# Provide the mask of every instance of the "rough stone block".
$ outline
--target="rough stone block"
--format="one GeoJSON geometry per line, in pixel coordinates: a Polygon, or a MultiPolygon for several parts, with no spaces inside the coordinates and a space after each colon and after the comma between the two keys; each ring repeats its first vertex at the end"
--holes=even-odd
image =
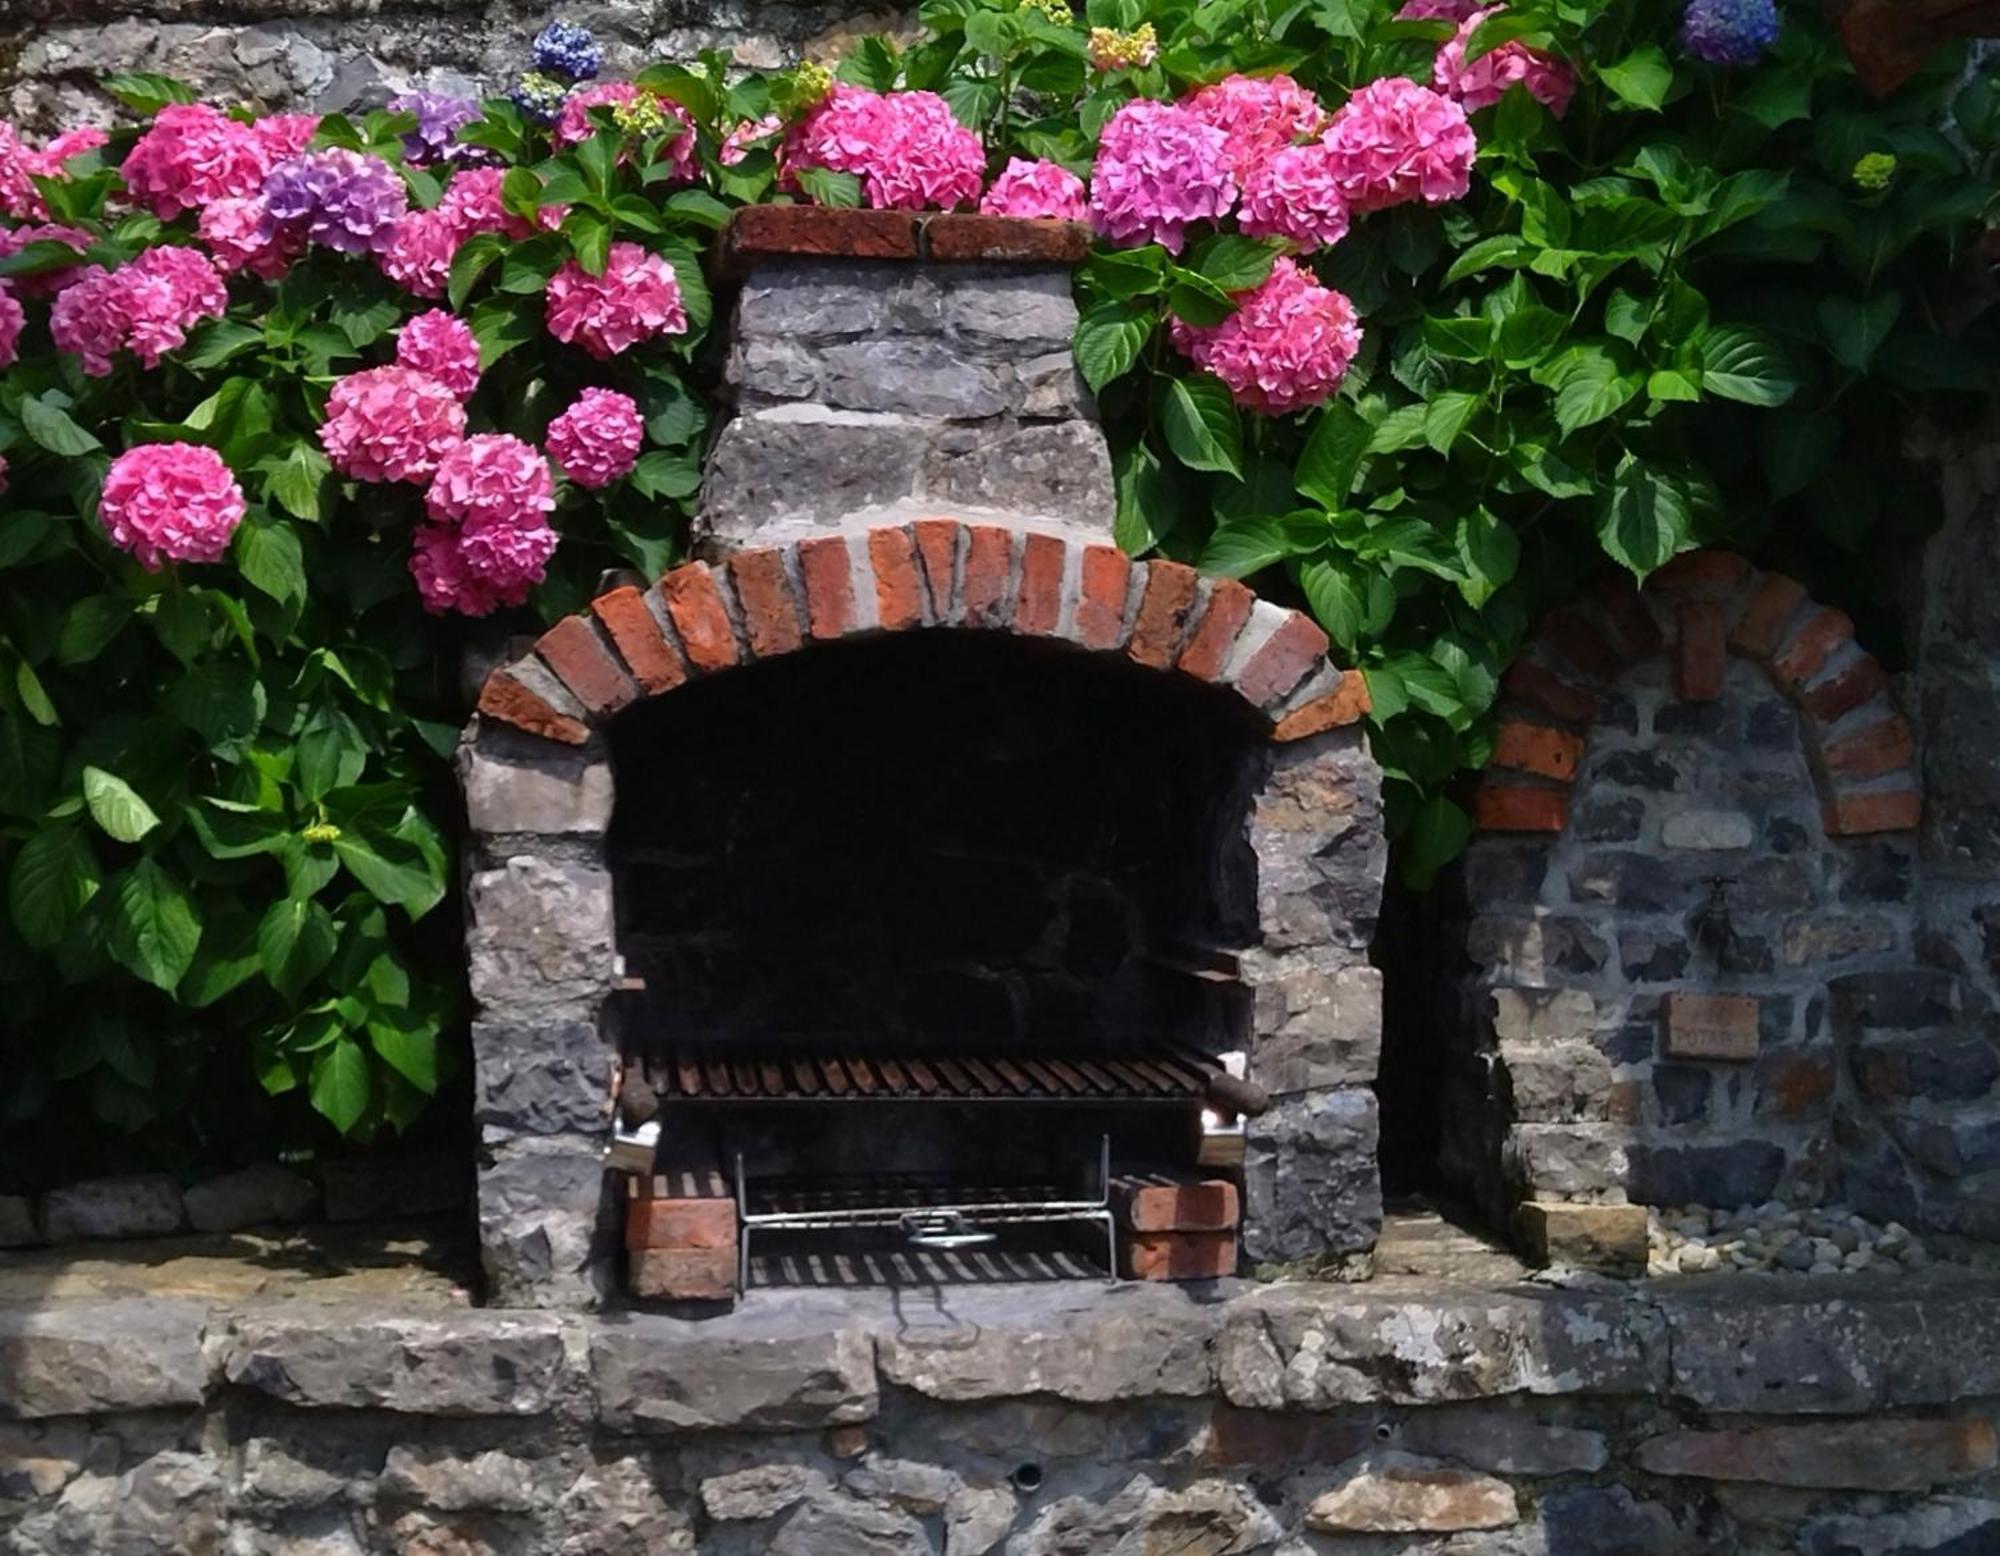
{"type": "Polygon", "coordinates": [[[1634,849],[1588,853],[1568,873],[1572,899],[1581,904],[1608,904],[1632,912],[1655,913],[1692,907],[1701,888],[1698,876],[1667,859],[1634,849]]]}
{"type": "Polygon", "coordinates": [[[1598,1019],[1597,1003],[1589,993],[1572,989],[1529,989],[1495,988],[1489,994],[1493,1034],[1502,1046],[1589,1042],[1596,1030],[1598,1019]]]}
{"type": "Polygon", "coordinates": [[[1720,852],[1748,849],[1755,840],[1755,824],[1748,814],[1738,811],[1708,810],[1679,811],[1668,816],[1662,824],[1661,840],[1664,847],[1675,850],[1720,852]]]}
{"type": "Polygon", "coordinates": [[[602,1297],[608,1284],[611,1247],[605,1229],[607,1206],[602,1138],[595,1135],[528,1136],[490,1149],[480,1167],[477,1187],[482,1262],[495,1303],[515,1307],[591,1307],[602,1297]]]}
{"type": "Polygon", "coordinates": [[[1518,1124],[1512,1129],[1508,1143],[1524,1186],[1531,1196],[1561,1198],[1598,1195],[1624,1186],[1629,1169],[1625,1130],[1601,1124],[1518,1124]]]}
{"type": "Polygon", "coordinates": [[[615,956],[610,876],[600,868],[519,855],[496,869],[476,872],[469,881],[467,946],[472,992],[483,1011],[510,1019],[554,1014],[560,1011],[592,1012],[609,988],[615,956]]]}
{"type": "Polygon", "coordinates": [[[1611,1456],[1604,1435],[1598,1431],[1538,1421],[1529,1410],[1498,1403],[1490,1405],[1445,1406],[1405,1414],[1395,1441],[1407,1451],[1454,1460],[1472,1468],[1505,1475],[1551,1476],[1565,1474],[1593,1474],[1603,1469],[1611,1456]]]}
{"type": "Polygon", "coordinates": [[[1757,1056],[1759,1037],[1759,1003],[1754,997],[1705,995],[1677,992],[1668,996],[1664,1037],[1665,1053],[1674,1058],[1737,1061],[1753,1060],[1757,1056]]]}
{"type": "Polygon", "coordinates": [[[1057,518],[1081,528],[1109,534],[1115,511],[1114,490],[1108,447],[1097,424],[1085,421],[1025,422],[997,419],[985,423],[947,426],[930,439],[922,460],[922,489],[929,500],[944,505],[981,508],[1057,518]]]}
{"type": "Polygon", "coordinates": [[[1576,916],[1542,913],[1520,915],[1489,913],[1473,918],[1467,932],[1467,954],[1496,981],[1560,986],[1571,981],[1593,977],[1612,963],[1613,948],[1593,924],[1576,916]]]}
{"type": "Polygon", "coordinates": [[[475,1080],[475,1118],[490,1137],[496,1133],[546,1134],[603,1132],[609,1129],[611,1111],[610,1090],[617,1057],[594,1024],[583,1022],[505,1023],[478,1020],[472,1028],[475,1080]]]}
{"type": "Polygon", "coordinates": [[[874,1419],[878,1405],[873,1345],[863,1329],[828,1327],[707,1337],[699,1324],[663,1317],[645,1316],[594,1329],[589,1340],[592,1384],[599,1421],[612,1430],[647,1433],[733,1429],[778,1431],[803,1430],[874,1419]]]}
{"type": "Polygon", "coordinates": [[[471,830],[483,834],[601,835],[608,825],[614,801],[610,764],[600,757],[553,747],[547,741],[527,741],[509,731],[495,729],[461,747],[457,762],[471,830]]]}
{"type": "MultiPolygon", "coordinates": [[[[1078,320],[1072,279],[1063,269],[1039,268],[981,269],[947,274],[942,294],[942,325],[947,331],[989,351],[1011,357],[1023,357],[1039,352],[1069,350],[1078,320]]],[[[965,217],[945,217],[944,226],[963,225],[965,217]]],[[[943,236],[935,218],[931,229],[933,238],[943,236]]]]}
{"type": "Polygon", "coordinates": [[[1372,1083],[1379,1069],[1382,1029],[1382,974],[1371,966],[1350,964],[1343,958],[1300,953],[1274,958],[1256,952],[1246,959],[1246,979],[1254,988],[1253,1020],[1255,1033],[1249,1052],[1249,1078],[1274,1096],[1337,1086],[1372,1083]]]}
{"type": "Polygon", "coordinates": [[[703,1302],[731,1301],[736,1297],[737,1251],[733,1243],[728,1247],[670,1247],[633,1249],[629,1256],[629,1288],[633,1296],[648,1300],[703,1302]]]}
{"type": "Polygon", "coordinates": [[[1381,773],[1356,730],[1276,748],[1252,803],[1249,842],[1257,861],[1257,912],[1265,949],[1273,953],[1319,947],[1365,948],[1373,938],[1387,860],[1380,811],[1381,773]]]}
{"type": "Polygon", "coordinates": [[[1236,1185],[1227,1179],[1195,1178],[1177,1174],[1157,1173],[1122,1177],[1112,1180],[1112,1201],[1122,1227],[1135,1232],[1200,1231],[1233,1231],[1241,1220],[1240,1201],[1236,1185]]]}
{"type": "Polygon", "coordinates": [[[59,1243],[79,1240],[161,1236],[180,1231],[186,1224],[183,1196],[174,1179],[163,1174],[92,1179],[51,1190],[42,1201],[42,1227],[49,1241],[59,1243]]]}
{"type": "Polygon", "coordinates": [[[808,1497],[833,1489],[829,1478],[820,1470],[806,1466],[780,1463],[755,1465],[702,1480],[699,1489],[702,1505],[710,1518],[725,1522],[761,1520],[774,1516],[808,1497]]]}
{"type": "Polygon", "coordinates": [[[389,1449],[378,1484],[379,1493],[390,1502],[415,1502],[445,1512],[481,1510],[527,1512],[540,1505],[544,1495],[537,1486],[544,1478],[536,1461],[495,1449],[466,1454],[443,1450],[414,1448],[400,1444],[389,1449]]]}
{"type": "Polygon", "coordinates": [[[184,1201],[190,1223],[197,1232],[228,1232],[255,1225],[298,1222],[307,1219],[319,1202],[319,1188],[310,1180],[272,1161],[199,1182],[185,1192],[184,1201]]]}
{"type": "Polygon", "coordinates": [[[932,1556],[934,1548],[922,1524],[907,1513],[840,1496],[822,1496],[803,1501],[784,1520],[765,1549],[769,1556],[832,1556],[845,1551],[861,1556],[932,1556]]]}
{"type": "Polygon", "coordinates": [[[556,1318],[476,1311],[434,1317],[346,1315],[336,1308],[273,1306],[234,1317],[213,1344],[225,1380],[295,1407],[380,1410],[419,1416],[524,1416],[544,1414],[575,1387],[568,1375],[562,1330],[556,1318]]]}
{"type": "Polygon", "coordinates": [[[1009,366],[980,361],[944,338],[866,338],[812,345],[770,340],[751,341],[739,347],[733,373],[749,404],[758,398],[808,400],[839,409],[965,420],[998,416],[1020,409],[1021,390],[1009,366]]]}
{"type": "Polygon", "coordinates": [[[1591,1486],[1560,1491],[1544,1498],[1540,1505],[1541,1531],[1548,1552],[1591,1556],[1711,1556],[1736,1544],[1734,1533],[1725,1522],[1700,1509],[1682,1510],[1661,1502],[1638,1499],[1624,1486],[1591,1486]]]}
{"type": "Polygon", "coordinates": [[[1961,989],[1955,975],[1933,967],[1849,973],[1829,981],[1828,990],[1837,1019],[1851,1029],[1869,1031],[1913,1031],[1954,1024],[1961,1005],[1961,989]]]}
{"type": "Polygon", "coordinates": [[[846,1490],[867,1499],[896,1506],[925,1518],[939,1515],[963,1483],[953,1470],[916,1461],[872,1456],[867,1463],[841,1477],[846,1490]]]}
{"type": "Polygon", "coordinates": [[[1347,1088],[1282,1098],[1265,1114],[1246,1121],[1244,1246],[1247,1257],[1258,1263],[1279,1263],[1366,1251],[1374,1246],[1381,1227],[1382,1203],[1376,1152],[1379,1125],[1376,1099],[1370,1090],[1347,1088]]]}
{"type": "Polygon", "coordinates": [[[1120,1273],[1127,1279],[1158,1282],[1174,1282],[1222,1279],[1236,1274],[1238,1250],[1235,1230],[1122,1232],[1119,1239],[1120,1273]]]}
{"type": "Polygon", "coordinates": [[[1326,1533],[1439,1533],[1507,1527],[1519,1521],[1515,1492],[1505,1481],[1463,1467],[1395,1452],[1382,1452],[1342,1465],[1335,1473],[1342,1477],[1337,1486],[1314,1499],[1305,1512],[1307,1527],[1326,1533]]]}
{"type": "Polygon", "coordinates": [[[42,1307],[0,1307],[0,1418],[29,1419],[188,1407],[202,1401],[208,1377],[202,1342],[208,1312],[200,1303],[159,1300],[68,1302],[42,1307]]]}
{"type": "Polygon", "coordinates": [[[708,457],[697,522],[699,536],[727,546],[748,541],[767,528],[802,532],[835,524],[850,515],[917,495],[930,431],[922,421],[896,415],[835,411],[805,404],[746,411],[724,425],[708,457]]]}
{"type": "Polygon", "coordinates": [[[1975,1416],[1945,1419],[1879,1419],[1862,1422],[1761,1425],[1728,1430],[1671,1432],[1640,1442],[1634,1458],[1642,1470],[1659,1475],[1801,1487],[1904,1493],[1973,1477],[1993,1468],[2000,1445],[1992,1422],[1975,1416]]]}
{"type": "Polygon", "coordinates": [[[1729,1144],[1675,1149],[1649,1145],[1631,1147],[1629,1187],[1633,1199],[1656,1205],[1700,1204],[1714,1206],[1735,1206],[1762,1202],[1774,1196],[1787,1165],[1787,1154],[1781,1146],[1754,1138],[1729,1144]]]}
{"type": "Polygon", "coordinates": [[[1647,1260],[1647,1213],[1642,1206],[1577,1204],[1549,1201],[1531,1201],[1518,1208],[1516,1223],[1518,1234],[1529,1255],[1539,1262],[1622,1274],[1643,1273],[1647,1260]]]}
{"type": "Polygon", "coordinates": [[[1613,1077],[1610,1062],[1594,1043],[1572,1043],[1548,1046],[1518,1047],[1503,1045],[1498,1078],[1515,1119],[1522,1122],[1604,1121],[1613,1077]]]}

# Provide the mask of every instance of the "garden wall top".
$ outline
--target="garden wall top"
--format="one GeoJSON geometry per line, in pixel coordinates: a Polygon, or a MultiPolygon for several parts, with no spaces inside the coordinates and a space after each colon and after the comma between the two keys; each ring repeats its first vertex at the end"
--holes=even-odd
{"type": "Polygon", "coordinates": [[[1079,266],[1089,255],[1091,239],[1090,227],[1080,222],[1002,217],[974,214],[831,208],[803,205],[765,205],[740,208],[731,219],[720,249],[726,270],[741,271],[760,258],[788,256],[930,262],[994,262],[1079,266]]]}

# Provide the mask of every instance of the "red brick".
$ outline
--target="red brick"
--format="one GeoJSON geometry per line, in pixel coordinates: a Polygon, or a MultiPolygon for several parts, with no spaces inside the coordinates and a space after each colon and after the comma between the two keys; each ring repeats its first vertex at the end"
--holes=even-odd
{"type": "Polygon", "coordinates": [[[1731,634],[1730,643],[1740,651],[1760,660],[1768,660],[1775,652],[1791,619],[1806,598],[1805,588],[1787,575],[1768,574],[1751,597],[1731,634]]]}
{"type": "Polygon", "coordinates": [[[1682,603],[1678,609],[1674,662],[1674,689],[1677,697],[1684,702],[1713,702],[1722,698],[1727,669],[1726,618],[1722,605],[1709,601],[1691,600],[1682,603]]]}
{"type": "Polygon", "coordinates": [[[1289,694],[1325,659],[1331,645],[1326,634],[1311,617],[1293,610],[1233,678],[1237,692],[1253,705],[1262,708],[1289,694]]]}
{"type": "Polygon", "coordinates": [[[1596,696],[1571,684],[1555,673],[1529,660],[1521,659],[1512,664],[1503,677],[1502,686],[1509,695],[1567,723],[1586,725],[1593,723],[1598,716],[1600,705],[1596,696]]]}
{"type": "Polygon", "coordinates": [[[713,673],[738,663],[737,643],[717,586],[706,564],[697,562],[683,565],[667,574],[659,584],[661,596],[692,668],[713,673]]]}
{"type": "Polygon", "coordinates": [[[1836,793],[1822,805],[1823,828],[1829,835],[1850,836],[1915,829],[1921,819],[1922,803],[1921,793],[1914,789],[1836,793]]]}
{"type": "Polygon", "coordinates": [[[1332,728],[1347,726],[1359,721],[1372,710],[1372,702],[1364,675],[1358,669],[1343,672],[1340,683],[1335,689],[1297,708],[1283,718],[1272,731],[1272,740],[1280,742],[1296,741],[1332,728]]]}
{"type": "Polygon", "coordinates": [[[1195,1179],[1169,1174],[1150,1174],[1113,1180],[1112,1199],[1122,1227],[1141,1233],[1180,1231],[1233,1231],[1240,1223],[1240,1203],[1236,1185],[1225,1179],[1195,1179]]]}
{"type": "Polygon", "coordinates": [[[1803,689],[1798,693],[1800,706],[1810,717],[1822,723],[1827,723],[1862,705],[1885,689],[1888,683],[1886,674],[1874,657],[1864,655],[1824,680],[1803,689]]]}
{"type": "Polygon", "coordinates": [[[1529,773],[1568,782],[1573,780],[1584,746],[1583,740],[1572,732],[1510,719],[1501,725],[1495,737],[1492,765],[1498,768],[1529,773]]]}
{"type": "Polygon", "coordinates": [[[1671,992],[1665,1006],[1665,1052],[1671,1057],[1705,1060],[1746,1060],[1756,1058],[1759,1040],[1760,1004],[1755,997],[1671,992]]]}
{"type": "Polygon", "coordinates": [[[1031,532],[1024,536],[1020,587],[1013,616],[1013,628],[1018,633],[1044,636],[1053,635],[1059,626],[1067,548],[1059,538],[1045,533],[1031,532]]]}
{"type": "Polygon", "coordinates": [[[1568,822],[1568,792],[1564,789],[1507,786],[1485,783],[1475,792],[1473,819],[1478,830],[1501,832],[1561,832],[1568,822]]]}
{"type": "Polygon", "coordinates": [[[1599,631],[1575,610],[1564,610],[1549,616],[1541,630],[1541,637],[1564,656],[1573,667],[1588,677],[1604,684],[1616,683],[1625,667],[1619,655],[1607,644],[1599,631]]]}
{"type": "Polygon", "coordinates": [[[925,257],[937,261],[995,261],[1017,263],[1078,265],[1088,258],[1092,239],[1091,227],[1081,222],[999,217],[967,213],[945,213],[923,218],[920,241],[925,257]]]}
{"type": "Polygon", "coordinates": [[[1080,578],[1072,638],[1083,647],[1097,651],[1117,648],[1124,632],[1124,612],[1131,571],[1131,560],[1117,546],[1095,545],[1084,548],[1080,564],[1080,578]]]}
{"type": "Polygon", "coordinates": [[[1193,568],[1166,559],[1149,562],[1144,589],[1126,652],[1134,661],[1158,669],[1166,669],[1173,662],[1197,593],[1198,575],[1193,568]]]}
{"type": "Polygon", "coordinates": [[[1911,764],[1914,759],[1913,735],[1909,724],[1902,717],[1891,717],[1824,745],[1820,759],[1829,771],[1852,777],[1877,776],[1911,764]]]}
{"type": "Polygon", "coordinates": [[[1221,579],[1214,582],[1200,617],[1176,661],[1178,669],[1201,680],[1213,682],[1220,678],[1236,641],[1253,610],[1255,599],[1253,592],[1236,580],[1221,579]]]}
{"type": "Polygon", "coordinates": [[[1127,1279],[1147,1281],[1190,1281],[1226,1278],[1235,1275],[1237,1268],[1237,1233],[1233,1230],[1208,1232],[1123,1232],[1119,1237],[1122,1270],[1127,1279]]]}
{"type": "Polygon", "coordinates": [[[726,1301],[734,1299],[738,1257],[734,1248],[712,1249],[654,1249],[633,1251],[629,1255],[629,1284],[633,1295],[645,1299],[687,1301],[726,1301]]]}
{"type": "Polygon", "coordinates": [[[806,595],[806,611],[811,637],[820,640],[835,640],[854,628],[857,618],[852,577],[852,557],[846,537],[836,535],[811,538],[798,543],[797,555],[806,595]]]}
{"type": "Polygon", "coordinates": [[[544,633],[534,646],[545,664],[591,713],[602,716],[614,713],[638,699],[639,689],[585,617],[573,615],[562,619],[544,633]]]}
{"type": "Polygon", "coordinates": [[[796,601],[786,572],[784,551],[779,548],[759,548],[733,553],[726,564],[742,615],[744,631],[753,658],[766,659],[798,650],[803,641],[796,601]]]}
{"type": "Polygon", "coordinates": [[[972,626],[999,626],[1005,623],[1006,588],[1011,567],[1013,532],[1001,526],[977,524],[967,526],[969,539],[964,564],[961,594],[965,621],[972,626]]]}
{"type": "Polygon", "coordinates": [[[1778,652],[1772,662],[1773,675],[1785,686],[1797,688],[1818,675],[1836,649],[1852,638],[1852,622],[1844,612],[1823,608],[1806,620],[1778,652]]]}
{"type": "Polygon", "coordinates": [[[591,609],[617,649],[638,685],[650,695],[671,690],[686,682],[687,670],[678,651],[667,639],[640,589],[628,585],[605,592],[592,602],[591,609]]]}
{"type": "Polygon", "coordinates": [[[803,205],[745,206],[735,214],[725,235],[724,248],[731,259],[771,255],[798,255],[890,259],[915,259],[918,254],[916,221],[907,213],[853,208],[832,208],[803,205]]]}
{"type": "Polygon", "coordinates": [[[867,544],[875,582],[878,625],[887,630],[904,630],[923,623],[923,586],[913,541],[909,532],[899,527],[882,527],[869,531],[867,544]]]}
{"type": "Polygon", "coordinates": [[[1593,593],[1599,619],[1609,642],[1629,661],[1649,658],[1663,647],[1659,626],[1651,610],[1629,579],[1623,577],[1600,584],[1593,593]]]}
{"type": "Polygon", "coordinates": [[[952,608],[959,534],[962,527],[957,521],[945,517],[916,520],[911,527],[927,583],[933,619],[943,622],[952,608]]]}
{"type": "Polygon", "coordinates": [[[1699,550],[1681,554],[1671,559],[1655,572],[1649,581],[1652,587],[1668,591],[1704,588],[1733,589],[1744,581],[1751,571],[1749,562],[1739,554],[1720,550],[1699,550]]]}
{"type": "Polygon", "coordinates": [[[503,668],[490,674],[482,687],[477,706],[479,714],[544,738],[572,745],[582,745],[590,738],[590,730],[586,724],[560,711],[503,668]]]}
{"type": "Polygon", "coordinates": [[[632,1197],[627,1204],[626,1239],[627,1249],[736,1249],[738,1236],[737,1209],[733,1201],[726,1198],[687,1199],[632,1197]]]}

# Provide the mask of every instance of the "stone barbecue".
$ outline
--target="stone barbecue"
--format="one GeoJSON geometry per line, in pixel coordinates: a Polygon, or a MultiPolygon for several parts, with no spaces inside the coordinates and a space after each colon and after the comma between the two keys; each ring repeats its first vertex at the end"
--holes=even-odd
{"type": "Polygon", "coordinates": [[[1366,1257],[1381,1223],[1373,1082],[1380,1035],[1379,975],[1368,965],[1385,853],[1360,677],[1327,664],[1327,640],[1310,618],[1169,560],[1134,562],[1113,544],[1110,456],[1069,357],[1081,232],[1064,224],[772,207],[740,214],[724,248],[739,286],[726,380],[733,411],[710,452],[691,560],[656,581],[619,582],[488,676],[461,757],[473,842],[470,894],[483,1250],[496,1297],[518,1306],[587,1304],[606,1287],[622,1230],[638,1295],[711,1299],[797,1271],[1021,1273],[1012,1235],[1074,1221],[1079,1237],[1027,1255],[1040,1273],[1219,1276],[1251,1263],[1333,1265],[1366,1257]],[[835,1240],[835,1263],[781,1252],[792,1233],[835,1240]],[[602,1158],[615,1127],[633,1175],[608,1187],[602,1158]]]}

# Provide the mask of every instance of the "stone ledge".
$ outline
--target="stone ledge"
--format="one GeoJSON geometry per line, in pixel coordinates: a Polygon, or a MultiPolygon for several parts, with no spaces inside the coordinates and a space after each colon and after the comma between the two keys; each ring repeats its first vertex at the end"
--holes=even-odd
{"type": "Polygon", "coordinates": [[[720,249],[724,270],[738,275],[759,258],[794,257],[949,262],[1037,263],[1066,266],[1080,265],[1089,255],[1093,235],[1085,223],[1000,217],[966,213],[923,213],[794,205],[745,206],[732,217],[720,249]]]}

